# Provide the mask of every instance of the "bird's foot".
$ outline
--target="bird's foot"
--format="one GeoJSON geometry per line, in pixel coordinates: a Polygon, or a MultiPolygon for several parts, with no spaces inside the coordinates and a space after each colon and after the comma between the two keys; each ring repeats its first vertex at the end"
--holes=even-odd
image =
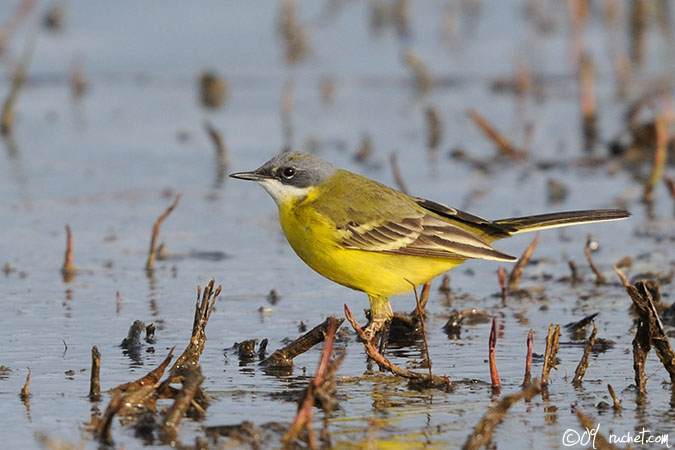
{"type": "Polygon", "coordinates": [[[377,333],[384,329],[386,324],[391,318],[385,315],[381,315],[371,319],[370,323],[364,328],[364,336],[368,342],[374,342],[377,333]]]}

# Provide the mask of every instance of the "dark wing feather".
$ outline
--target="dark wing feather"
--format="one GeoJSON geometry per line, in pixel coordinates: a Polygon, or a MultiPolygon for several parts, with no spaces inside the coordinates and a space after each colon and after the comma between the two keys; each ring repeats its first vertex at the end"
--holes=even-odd
{"type": "Polygon", "coordinates": [[[408,217],[403,220],[395,222],[389,221],[382,224],[376,224],[368,223],[364,224],[348,223],[343,231],[342,245],[347,248],[392,254],[453,259],[465,259],[472,258],[505,261],[513,261],[517,259],[495,249],[474,234],[460,227],[432,215],[419,212],[416,217],[408,217]]]}

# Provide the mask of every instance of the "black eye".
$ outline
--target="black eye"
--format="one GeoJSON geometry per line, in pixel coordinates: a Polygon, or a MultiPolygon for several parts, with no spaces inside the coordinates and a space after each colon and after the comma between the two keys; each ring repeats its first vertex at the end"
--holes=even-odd
{"type": "Polygon", "coordinates": [[[295,175],[296,174],[296,170],[292,167],[286,167],[281,169],[281,174],[284,179],[288,180],[292,179],[295,175]]]}

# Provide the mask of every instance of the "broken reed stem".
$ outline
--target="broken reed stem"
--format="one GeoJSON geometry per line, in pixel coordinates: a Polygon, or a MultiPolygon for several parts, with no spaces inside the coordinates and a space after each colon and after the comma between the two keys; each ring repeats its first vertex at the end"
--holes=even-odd
{"type": "Polygon", "coordinates": [[[425,110],[427,137],[427,146],[429,150],[434,151],[438,148],[442,137],[442,123],[440,117],[440,115],[434,106],[428,106],[425,110]]]}
{"type": "Polygon", "coordinates": [[[619,276],[636,309],[639,318],[635,337],[633,341],[635,378],[638,393],[642,394],[646,393],[645,363],[648,353],[652,346],[670,377],[671,384],[675,384],[675,353],[665,332],[651,294],[644,281],[640,281],[632,286],[620,270],[614,265],[614,269],[619,276]]]}
{"type": "MultiPolygon", "coordinates": [[[[424,308],[418,296],[416,286],[411,281],[407,280],[413,287],[413,290],[416,301],[417,306],[417,310],[416,310],[422,333],[423,341],[425,350],[425,354],[428,365],[429,375],[429,379],[433,379],[432,368],[432,363],[430,355],[424,321],[424,308]]],[[[427,300],[430,287],[430,283],[425,283],[423,290],[423,296],[424,294],[424,290],[426,290],[426,294],[427,300]]]]}
{"type": "Polygon", "coordinates": [[[100,392],[100,372],[101,354],[96,345],[94,345],[91,350],[92,358],[92,364],[90,382],[90,387],[89,398],[91,402],[99,402],[101,397],[100,392]]]}
{"type": "Polygon", "coordinates": [[[207,339],[205,329],[216,301],[222,290],[222,286],[215,287],[215,279],[211,279],[205,288],[202,296],[201,291],[201,287],[197,286],[197,301],[195,307],[195,312],[192,333],[190,341],[183,353],[178,357],[170,369],[171,378],[177,377],[180,371],[191,366],[197,365],[207,339]]]}
{"type": "Polygon", "coordinates": [[[442,387],[446,389],[450,388],[450,383],[447,377],[442,377],[434,375],[431,378],[426,374],[409,371],[401,368],[392,363],[378,352],[373,342],[367,339],[363,330],[359,325],[346,304],[344,306],[345,316],[359,336],[363,342],[367,355],[381,367],[389,371],[393,374],[409,379],[428,382],[433,387],[442,387]]]}
{"type": "Polygon", "coordinates": [[[315,345],[325,340],[331,323],[335,320],[339,329],[345,319],[336,319],[330,316],[326,320],[292,342],[284,347],[275,351],[266,359],[259,364],[270,367],[293,367],[293,358],[307,351],[315,345]]]}
{"type": "Polygon", "coordinates": [[[487,448],[492,438],[493,433],[506,415],[510,407],[519,400],[524,399],[527,401],[542,392],[542,382],[535,382],[519,392],[502,398],[496,405],[491,406],[481,419],[474,429],[473,433],[466,440],[462,447],[463,450],[475,450],[483,448],[487,448]]]}
{"type": "Polygon", "coordinates": [[[613,409],[617,412],[621,411],[622,409],[622,405],[620,400],[618,400],[615,394],[613,387],[609,384],[606,386],[608,387],[608,391],[613,401],[613,409]]]}
{"type": "Polygon", "coordinates": [[[397,186],[400,191],[407,194],[408,191],[401,172],[399,168],[398,163],[396,152],[392,152],[390,156],[390,163],[392,170],[395,182],[397,186]]]}
{"type": "Polygon", "coordinates": [[[412,70],[416,88],[420,94],[424,94],[430,91],[433,86],[433,77],[427,66],[422,61],[416,52],[410,49],[404,56],[404,63],[412,70]]]}
{"type": "Polygon", "coordinates": [[[493,392],[499,392],[501,385],[497,368],[495,357],[495,350],[497,339],[496,323],[496,319],[493,317],[491,329],[489,337],[489,368],[493,392]]]}
{"type": "Polygon", "coordinates": [[[29,390],[31,375],[31,369],[27,368],[28,372],[27,374],[25,383],[20,392],[20,397],[23,402],[29,401],[28,400],[30,396],[30,392],[29,390]]]}
{"type": "Polygon", "coordinates": [[[609,443],[605,437],[599,432],[598,428],[598,424],[597,420],[591,418],[582,413],[580,409],[576,409],[576,414],[578,419],[580,423],[585,429],[585,431],[589,431],[593,430],[594,434],[594,439],[592,440],[593,448],[600,450],[617,450],[619,448],[609,443]]]}
{"type": "Polygon", "coordinates": [[[34,49],[38,30],[37,25],[34,25],[24,49],[20,60],[13,74],[10,91],[5,101],[0,118],[0,131],[4,137],[11,134],[12,129],[14,122],[14,109],[19,93],[23,86],[25,81],[28,68],[34,49]]]}
{"type": "Polygon", "coordinates": [[[591,350],[594,344],[597,333],[597,327],[594,320],[593,323],[593,329],[585,348],[581,359],[575,371],[573,382],[574,386],[580,386],[588,366],[588,362],[591,350]]]}
{"type": "Polygon", "coordinates": [[[37,2],[36,0],[21,0],[15,7],[12,12],[10,17],[6,20],[4,22],[0,28],[0,52],[3,51],[8,40],[15,32],[23,18],[27,17],[37,2]]]}
{"type": "Polygon", "coordinates": [[[468,111],[469,116],[478,127],[495,145],[500,154],[509,158],[518,158],[522,156],[522,152],[516,148],[513,144],[490,124],[478,111],[471,107],[468,111]]]}
{"type": "Polygon", "coordinates": [[[532,365],[533,343],[533,331],[534,330],[530,329],[527,336],[527,350],[525,367],[525,371],[523,383],[523,387],[528,386],[531,382],[531,369],[532,365]]]}
{"type": "Polygon", "coordinates": [[[156,242],[162,222],[167,218],[177,205],[181,197],[181,194],[177,194],[174,201],[156,221],[153,227],[148,258],[146,264],[146,270],[150,271],[153,269],[154,263],[156,256],[156,242]]]}
{"type": "Polygon", "coordinates": [[[200,366],[196,365],[189,368],[183,379],[181,390],[176,396],[172,405],[166,414],[164,422],[161,428],[160,435],[163,442],[170,442],[175,440],[178,432],[178,424],[185,414],[193,402],[194,397],[205,378],[202,374],[200,366]]]}
{"type": "Polygon", "coordinates": [[[652,168],[650,176],[646,181],[643,196],[643,200],[648,203],[654,202],[654,188],[660,181],[663,175],[664,168],[667,158],[668,130],[670,121],[668,115],[665,113],[657,117],[655,121],[655,131],[656,137],[652,168]]]}
{"type": "Polygon", "coordinates": [[[596,276],[596,284],[602,284],[606,283],[606,279],[602,273],[593,262],[591,254],[591,250],[590,246],[592,241],[592,236],[588,234],[584,250],[585,256],[588,262],[591,269],[596,276]]]}
{"type": "Polygon", "coordinates": [[[505,277],[505,270],[503,266],[499,266],[498,269],[498,281],[500,288],[500,293],[503,307],[504,306],[506,305],[506,295],[507,293],[505,277]]]}
{"type": "Polygon", "coordinates": [[[312,408],[315,402],[315,394],[318,388],[323,383],[327,373],[331,356],[333,352],[335,333],[339,325],[337,320],[333,317],[329,317],[329,322],[325,337],[323,349],[314,379],[311,381],[299,406],[297,416],[287,432],[282,438],[282,441],[286,446],[295,441],[299,436],[303,428],[306,428],[308,439],[309,447],[313,449],[318,448],[316,437],[312,425],[312,408]]]}
{"type": "Polygon", "coordinates": [[[66,248],[64,258],[64,262],[62,268],[62,276],[66,282],[70,281],[74,275],[76,270],[73,261],[73,242],[71,230],[70,225],[65,225],[66,233],[66,248]]]}
{"type": "Polygon", "coordinates": [[[214,146],[219,166],[223,167],[227,166],[227,150],[223,140],[221,134],[211,123],[207,121],[204,126],[214,146]]]}
{"type": "Polygon", "coordinates": [[[550,324],[548,331],[546,342],[546,346],[542,371],[542,376],[541,380],[542,384],[547,385],[551,369],[555,368],[557,369],[556,365],[557,353],[559,349],[560,325],[558,325],[550,324]]]}
{"type": "Polygon", "coordinates": [[[531,258],[533,252],[539,241],[539,233],[537,233],[534,239],[524,252],[516,263],[509,277],[507,286],[510,291],[515,291],[518,287],[519,281],[525,267],[528,263],[531,258]]]}
{"type": "Polygon", "coordinates": [[[580,106],[582,116],[582,120],[584,147],[587,150],[592,150],[595,144],[597,136],[597,110],[594,89],[594,69],[593,62],[589,54],[582,50],[579,56],[578,76],[579,80],[580,106]]]}

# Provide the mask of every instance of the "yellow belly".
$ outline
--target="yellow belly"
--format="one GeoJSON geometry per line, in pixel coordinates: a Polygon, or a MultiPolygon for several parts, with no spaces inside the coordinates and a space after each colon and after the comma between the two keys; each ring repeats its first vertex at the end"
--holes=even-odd
{"type": "Polygon", "coordinates": [[[300,210],[281,207],[279,211],[281,225],[288,242],[300,258],[314,270],[330,280],[353,289],[363,291],[369,295],[387,297],[412,290],[411,282],[417,285],[423,284],[436,276],[461,264],[464,260],[456,259],[432,258],[390,254],[342,248],[335,240],[334,226],[310,210],[300,210]]]}

